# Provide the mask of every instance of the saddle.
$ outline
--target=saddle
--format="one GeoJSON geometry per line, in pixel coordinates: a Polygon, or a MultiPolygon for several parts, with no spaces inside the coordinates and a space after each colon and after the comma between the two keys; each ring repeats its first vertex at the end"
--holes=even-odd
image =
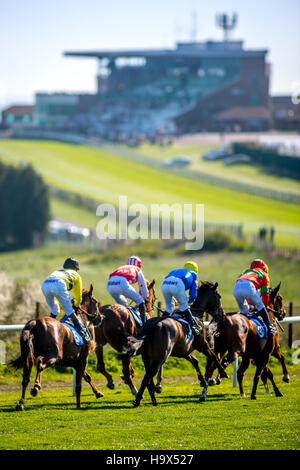
{"type": "Polygon", "coordinates": [[[189,340],[193,339],[193,333],[190,325],[182,316],[179,311],[175,311],[171,316],[173,319],[181,323],[183,327],[184,332],[186,333],[187,337],[189,340]]]}
{"type": "Polygon", "coordinates": [[[266,325],[263,320],[262,320],[254,313],[250,312],[244,315],[254,324],[254,325],[257,331],[257,332],[259,339],[268,339],[269,334],[268,329],[266,325]]]}
{"type": "Polygon", "coordinates": [[[69,319],[67,315],[64,315],[62,319],[59,321],[62,323],[67,327],[69,328],[72,333],[74,341],[77,346],[82,346],[85,344],[83,338],[75,327],[70,319],[69,319]]]}
{"type": "MultiPolygon", "coordinates": [[[[128,306],[126,307],[132,316],[134,320],[137,327],[142,327],[143,325],[143,323],[139,313],[134,307],[128,306]]],[[[148,319],[147,313],[146,315],[147,319],[148,319]]]]}

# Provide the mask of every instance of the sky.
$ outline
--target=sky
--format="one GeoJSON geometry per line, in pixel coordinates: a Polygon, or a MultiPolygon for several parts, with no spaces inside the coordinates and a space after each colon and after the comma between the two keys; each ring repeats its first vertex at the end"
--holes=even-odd
{"type": "Polygon", "coordinates": [[[243,39],[245,47],[249,49],[269,49],[267,59],[271,64],[271,75],[270,90],[272,95],[291,94],[295,81],[300,81],[300,0],[150,0],[36,0],[0,0],[0,107],[16,104],[34,103],[35,92],[83,92],[94,93],[96,89],[97,60],[64,57],[62,52],[70,50],[100,50],[156,48],[174,48],[177,41],[186,41],[191,40],[195,23],[196,40],[203,41],[210,39],[222,40],[222,30],[216,26],[215,17],[216,13],[238,13],[238,24],[231,37],[236,40],[243,39]]]}

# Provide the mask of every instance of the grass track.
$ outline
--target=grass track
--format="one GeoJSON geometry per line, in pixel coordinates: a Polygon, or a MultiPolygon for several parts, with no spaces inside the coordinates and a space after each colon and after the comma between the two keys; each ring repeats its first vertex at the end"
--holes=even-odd
{"type": "Polygon", "coordinates": [[[165,383],[163,393],[158,396],[159,407],[153,408],[147,392],[141,406],[135,410],[132,406],[132,396],[126,386],[118,386],[114,391],[104,390],[105,396],[97,402],[87,385],[83,387],[81,411],[76,409],[71,387],[58,389],[45,387],[36,399],[28,396],[24,412],[13,412],[14,407],[20,396],[20,392],[0,392],[0,449],[78,449],[183,450],[206,449],[253,449],[276,450],[299,449],[299,395],[300,375],[292,375],[290,384],[282,383],[280,377],[275,378],[285,397],[281,398],[265,394],[262,385],[258,386],[257,401],[251,401],[249,395],[252,384],[252,374],[245,379],[247,398],[238,397],[238,389],[233,389],[231,380],[223,381],[220,386],[210,388],[207,403],[199,403],[199,386],[195,379],[171,378],[165,383]]]}

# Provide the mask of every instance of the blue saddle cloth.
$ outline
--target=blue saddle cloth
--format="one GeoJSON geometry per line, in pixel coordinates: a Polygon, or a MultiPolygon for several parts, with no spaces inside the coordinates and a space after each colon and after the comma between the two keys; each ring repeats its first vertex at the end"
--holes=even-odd
{"type": "Polygon", "coordinates": [[[183,325],[184,330],[187,335],[187,337],[189,340],[193,338],[193,335],[192,330],[189,324],[186,320],[184,320],[180,313],[177,311],[175,311],[170,317],[179,322],[183,325]]]}
{"type": "MultiPolygon", "coordinates": [[[[143,323],[139,313],[134,307],[128,306],[127,307],[127,308],[130,312],[131,313],[134,320],[136,324],[136,326],[141,327],[143,326],[143,323]]],[[[146,313],[146,316],[148,319],[147,315],[146,313]]]]}
{"type": "Polygon", "coordinates": [[[246,316],[249,320],[253,322],[256,328],[257,332],[258,335],[260,339],[267,339],[268,337],[268,330],[263,320],[261,320],[258,316],[253,313],[250,313],[246,314],[246,316]]]}
{"type": "Polygon", "coordinates": [[[82,337],[69,319],[67,315],[63,315],[65,316],[59,321],[62,323],[70,329],[73,335],[73,337],[74,341],[77,346],[82,346],[85,344],[83,339],[82,337]]]}

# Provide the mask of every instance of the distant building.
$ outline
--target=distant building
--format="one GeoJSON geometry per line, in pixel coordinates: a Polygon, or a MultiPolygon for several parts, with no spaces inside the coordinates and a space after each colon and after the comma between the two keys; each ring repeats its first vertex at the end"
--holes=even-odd
{"type": "Polygon", "coordinates": [[[273,96],[271,100],[271,105],[272,113],[274,121],[274,128],[281,130],[296,131],[300,132],[300,104],[294,104],[292,101],[290,96],[273,96]]]}
{"type": "Polygon", "coordinates": [[[242,41],[215,41],[178,43],[175,49],[100,51],[67,51],[64,56],[84,58],[96,58],[99,64],[98,75],[98,110],[100,118],[98,122],[99,128],[103,130],[113,128],[122,132],[128,132],[133,128],[145,133],[172,129],[181,132],[193,132],[205,130],[214,130],[215,122],[212,118],[223,111],[238,107],[252,107],[269,109],[270,104],[269,93],[269,66],[266,60],[268,50],[246,50],[242,41]]]}
{"type": "Polygon", "coordinates": [[[33,115],[34,107],[30,105],[14,105],[2,110],[1,117],[1,121],[2,127],[9,128],[27,127],[32,126],[33,119],[33,115]]]}
{"type": "Polygon", "coordinates": [[[91,105],[94,104],[94,95],[87,95],[63,93],[37,93],[35,96],[34,124],[38,127],[59,129],[72,127],[72,117],[78,113],[86,113],[91,105]]]}

